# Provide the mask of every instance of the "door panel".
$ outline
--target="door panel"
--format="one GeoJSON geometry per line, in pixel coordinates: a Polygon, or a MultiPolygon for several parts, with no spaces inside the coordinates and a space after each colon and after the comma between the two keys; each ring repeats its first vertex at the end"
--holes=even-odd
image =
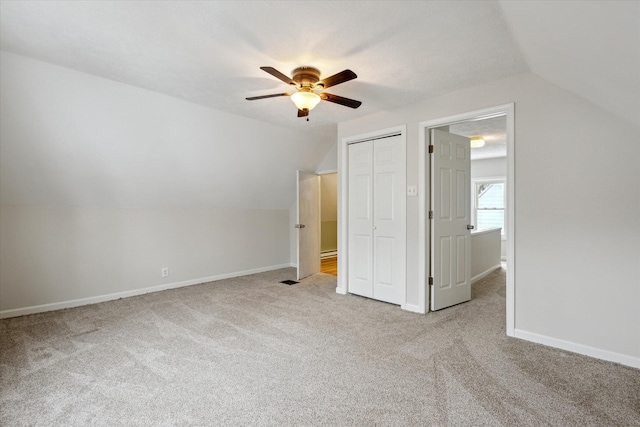
{"type": "Polygon", "coordinates": [[[458,170],[456,173],[456,218],[460,220],[460,219],[465,220],[471,216],[467,213],[467,209],[470,209],[469,199],[468,201],[465,197],[467,192],[465,187],[469,185],[470,177],[463,171],[458,170]]]}
{"type": "Polygon", "coordinates": [[[354,177],[354,188],[356,200],[354,205],[355,211],[355,216],[358,220],[369,221],[371,218],[371,207],[370,203],[371,189],[371,175],[362,173],[354,177]]]}
{"type": "Polygon", "coordinates": [[[440,169],[440,186],[439,184],[440,192],[440,203],[439,218],[442,220],[451,220],[450,200],[451,198],[451,170],[447,169],[440,169]]]}
{"type": "Polygon", "coordinates": [[[440,289],[445,289],[451,287],[450,273],[451,273],[451,236],[445,236],[440,238],[440,283],[439,285],[440,289]]]}
{"type": "Polygon", "coordinates": [[[401,137],[395,136],[374,141],[374,207],[373,214],[375,242],[374,251],[376,259],[374,275],[373,298],[379,300],[395,304],[401,304],[406,281],[405,236],[405,197],[406,180],[405,171],[406,159],[401,137]]]}
{"type": "Polygon", "coordinates": [[[466,228],[470,223],[470,154],[469,139],[434,129],[431,133],[431,142],[435,150],[431,157],[431,210],[435,213],[431,225],[431,261],[430,265],[433,282],[431,289],[431,310],[437,310],[470,300],[470,231],[466,228]]]}
{"type": "Polygon", "coordinates": [[[456,251],[457,249],[456,258],[456,285],[460,286],[464,284],[467,279],[466,272],[466,253],[465,236],[456,236],[456,251]]]}
{"type": "Polygon", "coordinates": [[[297,250],[298,254],[297,267],[297,279],[299,280],[310,275],[320,272],[320,180],[319,176],[311,173],[301,171],[297,171],[297,224],[305,228],[296,228],[297,236],[297,250]]]}
{"type": "Polygon", "coordinates": [[[355,235],[354,246],[354,251],[355,255],[354,262],[354,277],[359,280],[369,283],[371,282],[371,265],[369,255],[372,251],[371,242],[371,236],[365,235],[355,235]]]}
{"type": "Polygon", "coordinates": [[[392,221],[394,218],[394,213],[396,209],[394,194],[394,173],[381,173],[376,175],[375,204],[375,209],[376,219],[379,220],[392,221]]]}
{"type": "Polygon", "coordinates": [[[350,293],[373,298],[373,235],[372,204],[373,193],[372,186],[373,176],[372,172],[373,164],[373,141],[349,145],[348,208],[349,223],[348,230],[348,288],[350,293]]]}
{"type": "Polygon", "coordinates": [[[394,254],[394,239],[386,237],[377,237],[376,240],[375,252],[376,266],[376,284],[379,286],[393,287],[394,283],[393,274],[394,270],[393,266],[394,254]]]}

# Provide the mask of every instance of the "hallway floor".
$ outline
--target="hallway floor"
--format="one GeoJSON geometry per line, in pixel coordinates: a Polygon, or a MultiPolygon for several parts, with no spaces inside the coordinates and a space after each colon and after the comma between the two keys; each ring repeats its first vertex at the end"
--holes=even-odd
{"type": "Polygon", "coordinates": [[[323,273],[332,275],[337,276],[337,256],[331,256],[333,257],[322,258],[321,261],[321,270],[319,270],[323,273]]]}

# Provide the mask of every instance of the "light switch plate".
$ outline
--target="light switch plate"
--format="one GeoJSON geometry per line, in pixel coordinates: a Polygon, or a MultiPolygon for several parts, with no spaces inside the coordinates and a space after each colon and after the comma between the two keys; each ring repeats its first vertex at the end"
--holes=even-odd
{"type": "Polygon", "coordinates": [[[408,186],[407,189],[407,196],[417,196],[418,194],[417,186],[413,185],[415,186],[408,186]]]}

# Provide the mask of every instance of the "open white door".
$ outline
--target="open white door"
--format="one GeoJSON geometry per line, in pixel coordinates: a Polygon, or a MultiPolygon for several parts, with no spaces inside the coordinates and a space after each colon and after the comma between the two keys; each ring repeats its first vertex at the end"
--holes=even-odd
{"type": "Polygon", "coordinates": [[[320,272],[320,177],[314,174],[297,170],[297,221],[296,225],[297,237],[297,279],[299,280],[310,275],[320,272]]]}
{"type": "Polygon", "coordinates": [[[430,153],[431,165],[431,206],[430,210],[431,226],[431,245],[430,280],[433,284],[431,288],[431,310],[437,310],[471,300],[470,266],[470,139],[438,130],[432,128],[430,153]]]}

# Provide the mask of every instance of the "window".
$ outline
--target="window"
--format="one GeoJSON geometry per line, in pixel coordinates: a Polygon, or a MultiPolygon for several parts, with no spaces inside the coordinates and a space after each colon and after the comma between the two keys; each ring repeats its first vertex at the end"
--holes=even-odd
{"type": "Polygon", "coordinates": [[[472,211],[473,223],[478,231],[494,228],[502,228],[501,234],[504,239],[505,235],[505,208],[506,186],[504,177],[498,178],[479,178],[472,180],[473,190],[472,211]]]}

